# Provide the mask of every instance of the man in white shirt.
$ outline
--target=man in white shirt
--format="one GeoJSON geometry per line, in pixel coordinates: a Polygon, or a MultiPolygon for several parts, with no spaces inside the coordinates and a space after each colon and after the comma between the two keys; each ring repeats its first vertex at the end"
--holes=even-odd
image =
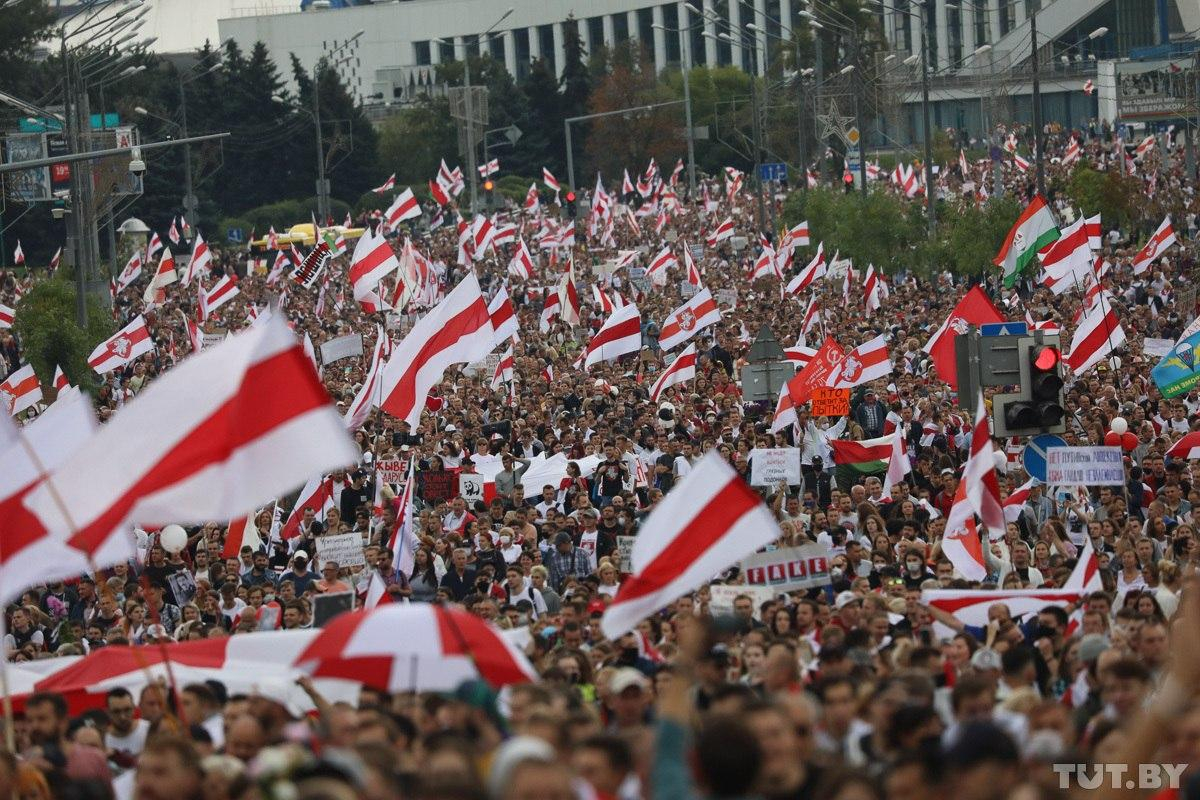
{"type": "Polygon", "coordinates": [[[132,766],[137,757],[141,754],[150,730],[150,721],[134,718],[135,703],[130,692],[121,686],[109,691],[106,698],[106,709],[111,722],[108,731],[105,735],[105,746],[113,755],[114,761],[122,766],[132,766]]]}
{"type": "Polygon", "coordinates": [[[681,446],[681,450],[680,454],[676,456],[673,466],[673,470],[676,480],[681,479],[691,472],[694,461],[692,443],[684,441],[681,446]]]}
{"type": "Polygon", "coordinates": [[[520,567],[515,565],[507,567],[504,588],[507,601],[510,605],[515,605],[522,600],[528,600],[532,606],[532,619],[536,619],[547,612],[547,606],[543,596],[525,577],[520,567]]]}

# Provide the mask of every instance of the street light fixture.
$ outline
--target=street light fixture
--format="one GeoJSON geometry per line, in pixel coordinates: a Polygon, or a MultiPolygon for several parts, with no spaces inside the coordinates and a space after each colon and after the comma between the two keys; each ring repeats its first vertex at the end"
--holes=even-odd
{"type": "Polygon", "coordinates": [[[839,72],[839,74],[843,75],[847,75],[855,70],[855,65],[851,64],[842,68],[839,72]]]}
{"type": "Polygon", "coordinates": [[[1088,37],[1089,40],[1094,40],[1102,37],[1107,34],[1109,29],[1105,26],[1101,26],[1090,33],[1088,37]]]}

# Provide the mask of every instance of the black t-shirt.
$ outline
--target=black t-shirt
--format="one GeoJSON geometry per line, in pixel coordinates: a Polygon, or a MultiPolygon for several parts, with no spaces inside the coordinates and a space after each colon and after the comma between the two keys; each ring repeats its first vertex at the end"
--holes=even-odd
{"type": "Polygon", "coordinates": [[[665,492],[673,487],[674,479],[674,466],[675,456],[665,453],[656,459],[656,466],[666,467],[666,471],[656,475],[655,477],[657,488],[665,492]]]}
{"type": "Polygon", "coordinates": [[[600,485],[600,495],[607,497],[613,497],[623,491],[624,477],[628,470],[627,466],[619,459],[612,459],[601,462],[596,471],[600,485]]]}

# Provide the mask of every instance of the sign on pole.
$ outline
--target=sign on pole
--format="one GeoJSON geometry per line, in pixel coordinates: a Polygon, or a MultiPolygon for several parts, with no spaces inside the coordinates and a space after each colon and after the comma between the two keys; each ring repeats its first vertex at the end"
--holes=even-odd
{"type": "Polygon", "coordinates": [[[764,163],[759,165],[759,177],[761,181],[780,182],[787,181],[788,177],[787,163],[777,162],[772,163],[764,163]]]}
{"type": "Polygon", "coordinates": [[[329,364],[344,358],[361,356],[363,352],[363,342],[361,334],[349,334],[322,343],[320,348],[322,364],[329,364]]]}
{"type": "Polygon", "coordinates": [[[1118,447],[1098,446],[1054,447],[1047,450],[1047,464],[1046,483],[1053,486],[1086,486],[1123,485],[1125,478],[1122,450],[1118,447]]]}
{"type": "Polygon", "coordinates": [[[1032,478],[1045,482],[1047,477],[1047,453],[1052,448],[1066,447],[1066,441],[1057,435],[1049,434],[1044,434],[1033,437],[1023,449],[1021,455],[1022,465],[1026,473],[1032,478]]]}

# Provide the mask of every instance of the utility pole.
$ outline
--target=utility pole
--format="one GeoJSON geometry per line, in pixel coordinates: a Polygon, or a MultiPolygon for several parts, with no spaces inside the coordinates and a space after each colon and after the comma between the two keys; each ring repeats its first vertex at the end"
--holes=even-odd
{"type": "MultiPolygon", "coordinates": [[[[67,226],[66,244],[75,272],[76,302],[76,320],[79,327],[86,330],[88,323],[86,296],[86,270],[84,265],[85,251],[80,234],[81,186],[79,165],[72,164],[70,168],[70,196],[65,208],[67,226]]],[[[60,51],[63,64],[64,94],[64,110],[63,133],[69,152],[78,152],[78,134],[76,118],[79,109],[74,96],[75,84],[73,72],[74,67],[66,45],[65,30],[60,30],[60,51]]]]}
{"type": "Polygon", "coordinates": [[[681,61],[681,70],[684,93],[684,103],[688,165],[689,189],[689,197],[695,199],[697,189],[696,178],[694,144],[694,132],[689,80],[690,60],[684,46],[684,38],[683,33],[685,29],[681,28],[679,32],[679,41],[681,61]]]}
{"type": "Polygon", "coordinates": [[[757,226],[760,236],[766,224],[766,215],[764,194],[765,188],[761,172],[761,125],[759,113],[759,104],[757,88],[757,57],[752,57],[751,76],[752,133],[754,154],[754,177],[757,186],[758,204],[757,226]]]}
{"type": "Polygon", "coordinates": [[[854,54],[852,62],[855,66],[853,80],[856,85],[854,96],[855,118],[855,125],[859,132],[859,140],[857,144],[859,151],[859,175],[861,192],[865,196],[867,192],[867,181],[865,143],[865,127],[863,123],[861,110],[862,100],[861,96],[865,81],[861,73],[862,70],[857,29],[851,34],[851,42],[854,54]]]}
{"type": "Polygon", "coordinates": [[[475,123],[472,112],[472,92],[470,70],[470,54],[464,45],[464,110],[466,118],[466,137],[471,211],[474,212],[477,204],[477,171],[474,132],[475,123]]]}
{"type": "Polygon", "coordinates": [[[929,90],[929,48],[927,30],[925,19],[926,5],[923,3],[918,6],[920,10],[921,42],[922,104],[924,135],[924,167],[926,191],[926,205],[929,235],[932,237],[936,229],[936,218],[932,169],[932,139],[929,90]]]}
{"type": "MultiPolygon", "coordinates": [[[[192,162],[190,156],[190,145],[184,145],[185,189],[185,195],[183,199],[184,217],[189,226],[194,229],[197,224],[196,216],[198,200],[194,193],[193,186],[192,162]]],[[[181,109],[181,132],[184,139],[189,138],[188,125],[186,92],[182,74],[178,78],[181,109]]]]}
{"type": "Polygon", "coordinates": [[[796,180],[796,187],[805,193],[808,187],[807,172],[808,159],[807,158],[805,125],[806,121],[805,112],[805,97],[803,72],[799,69],[799,59],[797,59],[797,72],[796,76],[797,90],[798,138],[799,169],[800,173],[796,180]]]}
{"type": "Polygon", "coordinates": [[[1036,11],[1029,14],[1031,45],[1032,93],[1032,113],[1035,138],[1035,146],[1036,188],[1039,195],[1045,196],[1045,180],[1043,136],[1041,114],[1041,104],[1036,20],[1036,11]]]}
{"type": "Polygon", "coordinates": [[[326,172],[322,128],[321,123],[319,98],[321,73],[325,65],[323,59],[317,63],[314,70],[313,87],[313,113],[315,129],[317,165],[317,184],[316,188],[317,202],[317,214],[320,226],[327,224],[329,213],[329,183],[326,177],[326,172]]]}

